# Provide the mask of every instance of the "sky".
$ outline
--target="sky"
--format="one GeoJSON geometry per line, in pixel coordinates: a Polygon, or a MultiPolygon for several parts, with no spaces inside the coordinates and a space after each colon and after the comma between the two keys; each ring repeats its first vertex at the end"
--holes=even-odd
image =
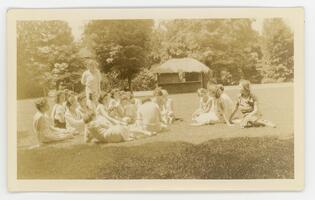
{"type": "MultiPolygon", "coordinates": [[[[71,20],[66,20],[71,28],[72,29],[72,33],[76,41],[79,41],[81,37],[84,30],[84,25],[89,21],[85,20],[77,20],[73,19],[71,20]]],[[[264,19],[262,18],[256,18],[254,23],[253,21],[252,25],[253,29],[257,30],[260,34],[262,32],[263,22],[264,19]]],[[[292,28],[292,23],[290,23],[290,21],[285,19],[284,21],[292,28]]]]}

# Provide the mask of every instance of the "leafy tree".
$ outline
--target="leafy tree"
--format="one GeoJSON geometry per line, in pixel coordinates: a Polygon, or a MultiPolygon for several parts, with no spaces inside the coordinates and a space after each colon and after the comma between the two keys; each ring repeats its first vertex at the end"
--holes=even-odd
{"type": "Polygon", "coordinates": [[[293,34],[289,27],[285,23],[282,18],[274,18],[270,19],[265,19],[264,21],[262,35],[263,62],[264,77],[268,79],[273,79],[276,81],[292,81],[294,74],[294,47],[293,34]]]}
{"type": "Polygon", "coordinates": [[[261,56],[260,49],[258,45],[258,34],[251,26],[253,20],[249,19],[214,19],[188,20],[172,20],[160,22],[159,27],[154,34],[158,35],[157,39],[152,41],[152,51],[151,58],[158,62],[162,62],[170,58],[192,57],[204,63],[214,71],[214,77],[219,82],[226,84],[234,84],[241,78],[251,79],[253,82],[260,81],[259,73],[256,68],[257,63],[261,56]]]}
{"type": "Polygon", "coordinates": [[[118,78],[122,80],[127,79],[129,88],[132,88],[131,85],[132,80],[141,69],[147,66],[147,61],[149,48],[148,46],[153,24],[153,20],[93,20],[88,23],[85,28],[83,41],[89,48],[93,50],[101,66],[101,70],[104,72],[114,71],[118,73],[118,78]]]}
{"type": "Polygon", "coordinates": [[[47,95],[49,89],[56,88],[60,82],[64,82],[69,87],[73,88],[79,77],[75,73],[83,68],[80,60],[77,56],[78,47],[74,43],[70,28],[65,21],[19,21],[17,24],[17,80],[18,98],[23,98],[47,95]]]}

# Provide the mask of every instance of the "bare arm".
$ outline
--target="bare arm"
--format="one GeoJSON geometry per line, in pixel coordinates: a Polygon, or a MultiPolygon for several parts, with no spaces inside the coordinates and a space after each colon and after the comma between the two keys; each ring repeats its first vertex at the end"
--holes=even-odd
{"type": "Polygon", "coordinates": [[[231,125],[233,124],[230,123],[230,119],[226,116],[224,104],[223,104],[221,100],[219,104],[220,105],[220,109],[222,113],[225,123],[230,126],[231,125]]]}
{"type": "Polygon", "coordinates": [[[230,124],[232,120],[239,107],[239,105],[240,104],[236,103],[235,107],[229,118],[229,119],[230,124]]]}
{"type": "Polygon", "coordinates": [[[256,100],[254,103],[254,109],[250,114],[249,112],[248,116],[252,116],[256,114],[257,114],[258,110],[258,103],[256,100]]]}

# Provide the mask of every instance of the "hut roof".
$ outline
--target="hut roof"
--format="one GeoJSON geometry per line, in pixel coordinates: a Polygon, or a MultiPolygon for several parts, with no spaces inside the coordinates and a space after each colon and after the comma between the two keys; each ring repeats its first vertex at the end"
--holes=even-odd
{"type": "Polygon", "coordinates": [[[192,58],[173,58],[175,59],[171,59],[159,65],[155,65],[151,67],[152,72],[155,73],[170,73],[189,72],[209,72],[210,69],[205,65],[197,60],[192,58]]]}

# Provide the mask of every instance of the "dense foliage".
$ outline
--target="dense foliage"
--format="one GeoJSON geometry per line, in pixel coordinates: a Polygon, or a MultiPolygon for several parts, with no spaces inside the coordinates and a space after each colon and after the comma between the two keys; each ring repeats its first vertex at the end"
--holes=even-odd
{"type": "Polygon", "coordinates": [[[152,65],[161,63],[171,58],[192,57],[206,64],[213,72],[212,80],[225,85],[237,84],[240,79],[247,79],[254,83],[258,83],[292,81],[294,77],[294,61],[293,33],[285,22],[281,18],[264,19],[261,34],[253,28],[254,19],[221,19],[149,20],[92,20],[85,25],[81,40],[77,42],[73,39],[70,26],[64,21],[20,21],[17,25],[17,62],[18,98],[26,98],[46,95],[50,89],[57,89],[62,82],[67,88],[80,91],[82,87],[79,81],[84,67],[78,52],[83,48],[88,49],[99,63],[103,77],[102,88],[108,90],[115,87],[139,90],[149,90],[154,88],[156,84],[155,76],[149,70],[152,65]]]}
{"type": "Polygon", "coordinates": [[[123,81],[127,79],[129,88],[131,88],[131,82],[132,80],[142,68],[147,67],[147,54],[150,52],[148,47],[151,31],[152,33],[153,20],[93,20],[86,25],[84,34],[85,36],[85,42],[94,52],[98,61],[101,65],[101,70],[104,72],[115,72],[118,78],[123,81]]]}
{"type": "Polygon", "coordinates": [[[192,57],[204,63],[214,71],[214,78],[217,82],[225,84],[235,84],[241,78],[249,79],[254,82],[260,82],[259,74],[255,67],[261,55],[258,43],[258,33],[251,28],[252,19],[218,19],[216,20],[180,20],[162,21],[155,34],[158,35],[158,40],[152,40],[153,45],[152,58],[158,62],[164,61],[170,58],[192,57]]]}
{"type": "Polygon", "coordinates": [[[277,82],[288,81],[292,81],[294,73],[294,45],[293,34],[288,26],[280,19],[266,19],[264,22],[262,36],[262,43],[263,57],[262,61],[264,70],[263,74],[266,80],[277,82]]]}
{"type": "Polygon", "coordinates": [[[62,21],[21,21],[17,23],[17,82],[18,98],[27,98],[39,96],[46,96],[50,89],[56,89],[62,81],[70,89],[77,85],[81,75],[80,71],[83,65],[77,55],[78,48],[73,41],[71,30],[67,23],[62,21]]]}

